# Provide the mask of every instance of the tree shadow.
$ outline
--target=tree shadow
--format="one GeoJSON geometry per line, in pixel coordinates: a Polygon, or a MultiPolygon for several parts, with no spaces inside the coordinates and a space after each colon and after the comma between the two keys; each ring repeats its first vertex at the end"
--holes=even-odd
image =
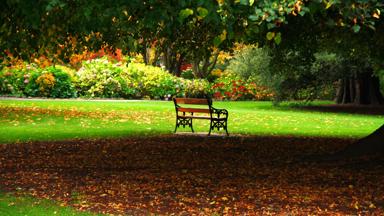
{"type": "Polygon", "coordinates": [[[355,162],[337,161],[311,161],[303,159],[312,155],[326,155],[340,150],[354,141],[350,139],[304,137],[240,136],[235,137],[171,135],[154,137],[98,140],[85,140],[50,142],[41,142],[0,146],[0,189],[41,197],[48,197],[79,209],[105,213],[143,215],[152,213],[161,214],[196,214],[211,215],[215,213],[224,215],[247,214],[251,215],[296,213],[303,214],[324,213],[325,209],[332,214],[384,213],[384,205],[380,202],[383,188],[379,181],[384,177],[382,161],[372,161],[364,166],[354,166],[355,162]],[[371,203],[361,203],[358,210],[353,205],[351,197],[364,201],[369,195],[371,203]]]}
{"type": "Polygon", "coordinates": [[[340,105],[334,104],[332,105],[319,105],[299,106],[294,106],[293,109],[308,111],[324,112],[331,113],[345,113],[352,114],[371,115],[384,115],[384,105],[380,106],[364,105],[351,105],[353,104],[347,105],[340,105]]]}

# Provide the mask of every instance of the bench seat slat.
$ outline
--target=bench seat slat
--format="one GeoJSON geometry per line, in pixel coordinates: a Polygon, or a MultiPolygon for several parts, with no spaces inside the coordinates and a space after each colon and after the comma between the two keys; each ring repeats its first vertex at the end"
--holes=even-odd
{"type": "Polygon", "coordinates": [[[189,116],[178,115],[178,118],[186,118],[201,119],[212,119],[210,117],[206,116],[195,116],[187,115],[189,116]]]}
{"type": "Polygon", "coordinates": [[[176,116],[179,118],[183,118],[185,119],[189,118],[196,119],[206,119],[211,120],[209,119],[216,120],[224,120],[227,118],[223,117],[225,118],[220,118],[214,117],[210,118],[209,116],[195,116],[187,115],[185,116],[181,115],[176,116]]]}
{"type": "Polygon", "coordinates": [[[186,112],[201,113],[210,113],[210,110],[209,109],[199,108],[189,108],[179,107],[178,110],[180,112],[186,112]]]}

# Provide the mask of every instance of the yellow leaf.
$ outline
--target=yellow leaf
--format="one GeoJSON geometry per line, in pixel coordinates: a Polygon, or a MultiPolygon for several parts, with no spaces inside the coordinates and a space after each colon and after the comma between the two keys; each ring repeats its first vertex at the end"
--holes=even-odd
{"type": "Polygon", "coordinates": [[[275,36],[275,32],[268,32],[266,36],[267,40],[272,40],[275,36]]]}
{"type": "Polygon", "coordinates": [[[225,28],[220,36],[220,40],[223,41],[225,40],[227,35],[227,30],[226,32],[225,28]]]}
{"type": "Polygon", "coordinates": [[[359,208],[358,204],[356,204],[355,203],[354,208],[358,210],[359,208]]]}

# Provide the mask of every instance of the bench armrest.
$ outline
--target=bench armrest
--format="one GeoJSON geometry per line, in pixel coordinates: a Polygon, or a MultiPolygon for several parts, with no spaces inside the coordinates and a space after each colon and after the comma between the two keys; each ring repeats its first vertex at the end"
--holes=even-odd
{"type": "Polygon", "coordinates": [[[211,107],[212,109],[212,114],[218,115],[217,116],[217,118],[220,118],[220,116],[227,118],[228,116],[228,111],[225,109],[216,109],[218,108],[211,107]]]}

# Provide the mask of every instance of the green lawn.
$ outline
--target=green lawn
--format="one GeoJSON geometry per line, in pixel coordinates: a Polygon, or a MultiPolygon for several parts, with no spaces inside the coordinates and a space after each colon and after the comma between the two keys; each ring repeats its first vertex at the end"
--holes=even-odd
{"type": "MultiPolygon", "coordinates": [[[[168,134],[173,133],[175,121],[175,114],[173,102],[167,101],[88,101],[66,100],[0,100],[0,143],[9,143],[36,140],[55,140],[85,138],[116,137],[145,135],[168,134]]],[[[298,110],[286,105],[274,107],[271,102],[226,102],[216,101],[213,106],[228,109],[229,115],[228,129],[231,134],[264,135],[320,136],[335,137],[351,137],[358,138],[367,135],[384,123],[384,115],[378,116],[350,114],[344,113],[327,113],[298,110]]],[[[208,132],[208,121],[197,120],[194,124],[195,131],[204,133],[208,132]]],[[[177,131],[191,131],[182,128],[177,131]]]]}

